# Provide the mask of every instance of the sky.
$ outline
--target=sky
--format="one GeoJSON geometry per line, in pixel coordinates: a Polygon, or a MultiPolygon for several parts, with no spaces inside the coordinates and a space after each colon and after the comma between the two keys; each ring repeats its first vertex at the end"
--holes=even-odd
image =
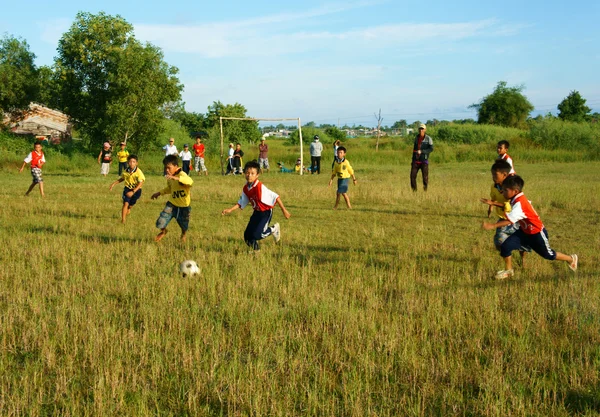
{"type": "Polygon", "coordinates": [[[475,112],[467,107],[493,91],[499,81],[506,81],[509,86],[525,85],[523,92],[535,107],[534,114],[557,113],[557,105],[573,90],[579,91],[593,111],[600,111],[600,42],[600,1],[507,1],[499,2],[465,1],[460,2],[379,0],[276,2],[262,0],[206,2],[180,0],[175,2],[95,0],[54,2],[30,0],[25,9],[20,2],[7,2],[1,7],[0,33],[25,39],[36,56],[36,65],[52,65],[60,37],[68,31],[78,12],[105,13],[122,17],[134,26],[136,39],[161,47],[166,63],[178,67],[180,80],[184,86],[182,97],[188,111],[205,113],[210,104],[218,100],[226,104],[241,103],[248,109],[248,116],[270,118],[301,118],[302,123],[313,121],[317,124],[376,125],[375,113],[381,111],[384,125],[391,125],[398,120],[419,121],[476,118],[475,112]]]}

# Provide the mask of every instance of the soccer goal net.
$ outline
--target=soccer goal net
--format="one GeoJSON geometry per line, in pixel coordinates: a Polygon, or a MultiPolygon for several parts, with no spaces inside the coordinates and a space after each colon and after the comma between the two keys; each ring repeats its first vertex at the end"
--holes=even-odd
{"type": "MultiPolygon", "coordinates": [[[[305,166],[304,165],[303,154],[303,141],[302,136],[301,123],[300,118],[247,118],[225,117],[220,117],[220,148],[221,174],[225,174],[224,167],[224,139],[223,120],[253,121],[259,122],[262,121],[275,121],[279,122],[284,121],[297,121],[298,127],[300,150],[300,159],[301,167],[305,166]]],[[[300,169],[300,175],[303,175],[303,169],[300,169]]]]}

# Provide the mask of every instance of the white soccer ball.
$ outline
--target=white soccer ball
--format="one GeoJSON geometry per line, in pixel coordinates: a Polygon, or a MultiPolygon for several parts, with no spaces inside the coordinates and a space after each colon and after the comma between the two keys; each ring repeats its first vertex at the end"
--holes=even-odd
{"type": "Polygon", "coordinates": [[[200,269],[196,262],[192,260],[186,260],[180,264],[180,272],[183,278],[188,278],[198,276],[200,273],[200,269]]]}

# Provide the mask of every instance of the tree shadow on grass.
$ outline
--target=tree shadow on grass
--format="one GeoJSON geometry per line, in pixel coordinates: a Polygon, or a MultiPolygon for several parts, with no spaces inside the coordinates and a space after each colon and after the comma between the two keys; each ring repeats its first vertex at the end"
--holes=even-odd
{"type": "Polygon", "coordinates": [[[566,409],[573,413],[581,414],[582,413],[593,412],[597,413],[600,412],[600,384],[596,384],[596,386],[586,390],[582,389],[569,389],[559,394],[564,404],[566,409]]]}
{"type": "Polygon", "coordinates": [[[97,218],[100,216],[93,216],[85,214],[78,213],[66,210],[57,211],[41,208],[36,208],[34,211],[35,214],[45,215],[53,217],[58,216],[62,217],[71,218],[81,219],[90,217],[93,218],[97,218]]]}
{"type": "Polygon", "coordinates": [[[80,234],[79,237],[88,241],[100,243],[105,244],[112,244],[120,242],[139,243],[143,243],[152,242],[153,240],[146,237],[143,238],[139,237],[134,238],[130,237],[110,235],[99,235],[80,234]]]}

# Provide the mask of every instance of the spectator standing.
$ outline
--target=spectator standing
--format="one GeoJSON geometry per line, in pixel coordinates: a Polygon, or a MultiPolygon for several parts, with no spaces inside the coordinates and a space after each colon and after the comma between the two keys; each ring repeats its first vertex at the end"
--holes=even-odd
{"type": "Polygon", "coordinates": [[[430,136],[426,135],[426,124],[420,124],[419,128],[419,132],[414,141],[410,177],[411,187],[413,191],[417,191],[417,185],[416,180],[419,169],[422,171],[422,175],[424,191],[427,191],[428,185],[429,154],[433,151],[433,142],[430,136]]]}
{"type": "Polygon", "coordinates": [[[260,167],[261,171],[266,169],[266,172],[269,172],[268,150],[268,146],[265,141],[265,138],[261,138],[261,142],[259,146],[259,156],[258,160],[260,167]]]}
{"type": "Polygon", "coordinates": [[[319,139],[320,139],[318,135],[315,135],[313,141],[310,145],[311,165],[311,174],[315,173],[320,174],[320,167],[321,155],[323,150],[323,146],[319,139]]]}

